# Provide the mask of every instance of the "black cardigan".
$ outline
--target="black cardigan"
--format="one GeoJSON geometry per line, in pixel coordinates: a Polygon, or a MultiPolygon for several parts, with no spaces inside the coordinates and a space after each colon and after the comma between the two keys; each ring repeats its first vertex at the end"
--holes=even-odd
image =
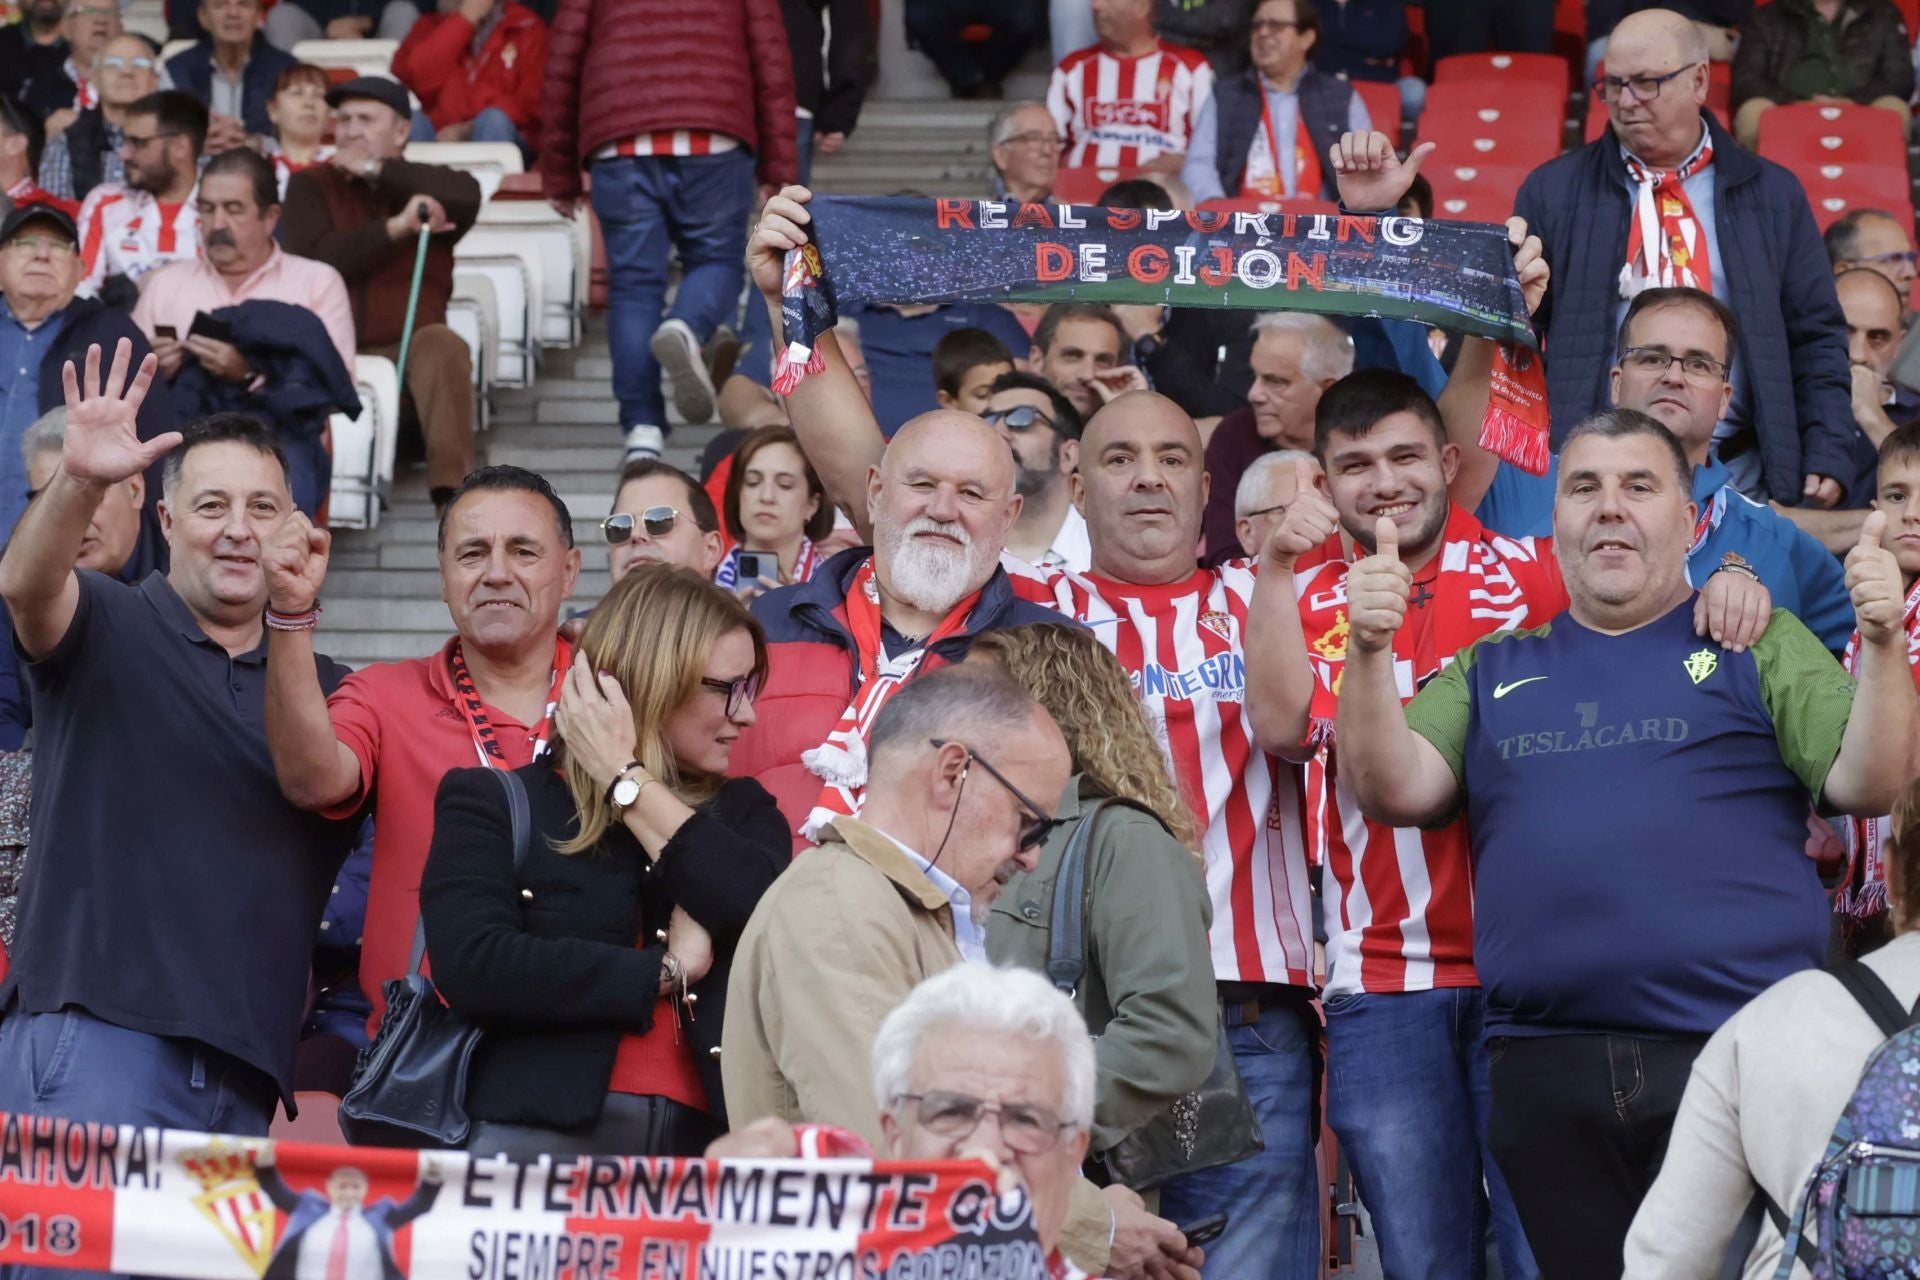
{"type": "Polygon", "coordinates": [[[595,849],[574,855],[558,854],[550,842],[577,832],[577,814],[564,777],[547,762],[517,770],[528,794],[532,837],[524,866],[515,878],[505,795],[484,768],[449,771],[437,791],[434,832],[420,890],[432,977],[448,1004],[485,1029],[471,1069],[466,1107],[472,1119],[574,1130],[594,1122],[601,1113],[621,1035],[647,1031],[653,1020],[664,946],[652,940],[678,904],[714,936],[715,959],[709,974],[691,988],[698,998],[688,1030],[712,1114],[725,1123],[718,1057],[728,971],[735,946],[758,900],[789,860],[791,835],[772,797],[752,779],[731,780],[681,827],[654,865],[625,826],[614,826],[595,849]]]}

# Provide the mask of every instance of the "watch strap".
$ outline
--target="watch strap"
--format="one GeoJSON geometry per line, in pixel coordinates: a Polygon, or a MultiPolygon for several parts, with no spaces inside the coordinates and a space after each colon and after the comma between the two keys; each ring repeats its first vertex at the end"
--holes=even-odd
{"type": "Polygon", "coordinates": [[[627,775],[635,769],[644,767],[643,762],[636,757],[616,771],[606,790],[605,797],[608,804],[613,804],[614,790],[627,775]]]}

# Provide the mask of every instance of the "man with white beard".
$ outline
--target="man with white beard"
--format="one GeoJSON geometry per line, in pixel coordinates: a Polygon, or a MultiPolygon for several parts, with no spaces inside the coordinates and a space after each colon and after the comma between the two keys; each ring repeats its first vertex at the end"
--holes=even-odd
{"type": "Polygon", "coordinates": [[[775,796],[796,833],[795,853],[804,850],[818,824],[856,813],[865,779],[865,735],[888,696],[917,673],[962,660],[973,637],[984,630],[1058,618],[1050,610],[1017,599],[999,563],[1005,540],[1021,509],[1010,451],[997,432],[973,414],[938,409],[908,421],[867,477],[865,528],[870,520],[874,546],[850,549],[829,560],[809,581],[768,592],[752,608],[766,630],[770,662],[766,685],[755,698],[757,718],[733,748],[733,775],[755,777],[775,796]]]}

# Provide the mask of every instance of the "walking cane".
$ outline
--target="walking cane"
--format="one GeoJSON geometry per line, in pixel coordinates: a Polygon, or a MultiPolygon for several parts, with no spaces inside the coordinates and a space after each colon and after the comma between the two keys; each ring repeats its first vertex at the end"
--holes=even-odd
{"type": "Polygon", "coordinates": [[[430,213],[426,202],[417,205],[417,214],[420,222],[415,259],[405,314],[397,364],[397,381],[400,392],[404,396],[406,384],[405,378],[414,324],[429,244],[430,230],[430,213]]]}

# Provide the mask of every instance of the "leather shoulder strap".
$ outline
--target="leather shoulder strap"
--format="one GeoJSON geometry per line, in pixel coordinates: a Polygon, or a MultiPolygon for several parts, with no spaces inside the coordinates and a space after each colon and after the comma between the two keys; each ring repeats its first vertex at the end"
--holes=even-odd
{"type": "MultiPolygon", "coordinates": [[[[490,769],[506,793],[513,846],[513,863],[516,874],[524,867],[530,843],[530,821],[528,800],[523,782],[513,771],[499,769],[490,769]]],[[[418,974],[425,959],[426,944],[423,910],[417,920],[410,951],[407,972],[418,974]]]]}

